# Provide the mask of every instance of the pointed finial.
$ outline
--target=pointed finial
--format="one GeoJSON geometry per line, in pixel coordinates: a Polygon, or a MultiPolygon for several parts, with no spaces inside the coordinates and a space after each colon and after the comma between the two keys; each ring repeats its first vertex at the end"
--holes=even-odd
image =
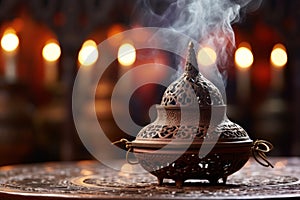
{"type": "Polygon", "coordinates": [[[197,76],[199,72],[198,69],[198,65],[195,52],[194,47],[194,45],[192,41],[190,41],[189,44],[187,57],[186,59],[185,70],[188,74],[189,76],[193,77],[197,76]]]}
{"type": "Polygon", "coordinates": [[[194,46],[194,45],[192,41],[190,41],[189,44],[189,49],[192,48],[193,50],[194,46]]]}

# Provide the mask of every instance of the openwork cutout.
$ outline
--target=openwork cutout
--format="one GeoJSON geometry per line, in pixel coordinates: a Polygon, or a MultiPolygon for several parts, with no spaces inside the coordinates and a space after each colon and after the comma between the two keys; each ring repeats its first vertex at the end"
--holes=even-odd
{"type": "Polygon", "coordinates": [[[189,106],[198,104],[203,106],[218,105],[223,105],[224,103],[221,94],[215,85],[214,85],[201,74],[199,72],[197,68],[197,63],[192,43],[190,43],[189,48],[187,59],[185,66],[185,70],[181,77],[172,83],[170,85],[166,90],[162,98],[161,105],[168,106],[172,105],[183,106],[189,106]]]}
{"type": "Polygon", "coordinates": [[[264,141],[256,141],[254,144],[244,129],[226,118],[226,107],[219,91],[213,84],[201,75],[197,69],[197,64],[195,52],[192,43],[190,43],[184,73],[167,88],[162,98],[161,104],[156,107],[158,116],[156,120],[142,129],[138,134],[135,140],[131,142],[125,141],[128,152],[133,151],[135,155],[142,167],[157,177],[159,185],[163,184],[163,179],[173,179],[178,187],[182,186],[187,179],[203,179],[207,180],[212,184],[218,184],[220,179],[222,179],[222,183],[226,185],[227,177],[242,168],[249,158],[252,153],[257,161],[264,166],[272,166],[267,160],[265,154],[272,148],[271,144],[264,141]],[[203,157],[198,155],[202,147],[208,149],[207,154],[203,157]],[[183,108],[187,118],[181,119],[182,110],[183,108]],[[164,147],[172,141],[172,145],[159,151],[164,147]],[[217,111],[217,117],[211,113],[217,111]],[[195,105],[200,110],[195,110],[195,105]]]}

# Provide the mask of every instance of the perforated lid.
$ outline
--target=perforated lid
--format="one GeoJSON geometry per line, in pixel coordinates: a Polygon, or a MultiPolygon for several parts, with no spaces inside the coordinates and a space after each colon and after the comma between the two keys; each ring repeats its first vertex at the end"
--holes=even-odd
{"type": "Polygon", "coordinates": [[[186,60],[184,73],[176,80],[170,84],[164,93],[162,98],[161,105],[166,106],[193,106],[197,105],[203,106],[220,105],[224,104],[221,93],[216,86],[204,77],[198,70],[198,66],[194,49],[194,46],[192,42],[190,42],[188,50],[188,54],[186,60]]]}

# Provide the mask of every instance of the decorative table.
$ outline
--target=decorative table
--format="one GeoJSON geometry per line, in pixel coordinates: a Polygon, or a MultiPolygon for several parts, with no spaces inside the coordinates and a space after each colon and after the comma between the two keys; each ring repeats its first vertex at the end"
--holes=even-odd
{"type": "MultiPolygon", "coordinates": [[[[190,180],[181,188],[176,187],[175,182],[171,180],[165,181],[163,185],[159,186],[155,177],[147,172],[131,174],[118,171],[111,169],[96,161],[62,162],[6,166],[0,168],[0,199],[3,200],[30,200],[42,200],[46,199],[63,200],[67,200],[74,199],[78,200],[113,199],[257,199],[286,198],[300,198],[300,158],[296,157],[274,157],[269,160],[275,165],[273,169],[261,167],[255,160],[250,159],[242,169],[234,174],[228,177],[227,184],[221,184],[212,185],[205,181],[190,180]]],[[[124,167],[135,169],[140,169],[125,163],[124,167]]]]}

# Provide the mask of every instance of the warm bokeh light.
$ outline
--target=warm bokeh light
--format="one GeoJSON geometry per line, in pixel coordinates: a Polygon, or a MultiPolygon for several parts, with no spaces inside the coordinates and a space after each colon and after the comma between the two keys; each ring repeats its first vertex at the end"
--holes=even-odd
{"type": "Polygon", "coordinates": [[[97,45],[95,41],[92,40],[88,40],[84,42],[78,56],[78,60],[80,64],[84,66],[88,66],[92,65],[97,61],[99,53],[98,52],[97,45]]]}
{"type": "Polygon", "coordinates": [[[278,169],[285,168],[287,164],[287,160],[281,160],[283,161],[279,161],[275,163],[274,168],[280,168],[278,169]]]}
{"type": "Polygon", "coordinates": [[[107,36],[108,40],[107,40],[110,44],[111,45],[115,47],[116,48],[121,44],[124,38],[124,34],[123,36],[122,32],[125,31],[125,27],[121,24],[115,24],[113,25],[109,28],[107,32],[107,36]]]}
{"type": "Polygon", "coordinates": [[[197,58],[199,65],[205,66],[209,66],[215,63],[217,58],[217,54],[216,54],[215,50],[209,47],[204,47],[200,49],[198,53],[197,58]]]}
{"type": "Polygon", "coordinates": [[[48,43],[43,47],[42,54],[43,57],[46,61],[53,62],[58,60],[61,54],[61,50],[59,44],[58,46],[57,42],[50,42],[48,43]]]}
{"type": "Polygon", "coordinates": [[[118,53],[118,61],[121,65],[125,66],[129,66],[133,64],[135,62],[136,58],[136,52],[135,47],[131,44],[127,43],[123,43],[119,48],[118,53]]]}
{"type": "Polygon", "coordinates": [[[280,68],[281,67],[285,66],[287,62],[288,56],[287,58],[286,48],[281,44],[276,44],[273,48],[272,52],[271,53],[270,60],[273,66],[276,67],[280,68]]]}
{"type": "Polygon", "coordinates": [[[7,52],[12,52],[17,49],[17,48],[19,44],[19,39],[17,35],[15,30],[11,28],[7,28],[9,29],[6,29],[1,40],[1,47],[7,52]]]}
{"type": "Polygon", "coordinates": [[[253,64],[254,58],[252,53],[249,47],[250,47],[249,43],[248,45],[240,45],[240,47],[236,50],[235,55],[235,62],[237,66],[244,69],[248,68],[253,64]]]}
{"type": "Polygon", "coordinates": [[[113,25],[109,28],[109,29],[107,33],[107,38],[109,38],[124,31],[124,27],[120,24],[115,24],[113,25]]]}

